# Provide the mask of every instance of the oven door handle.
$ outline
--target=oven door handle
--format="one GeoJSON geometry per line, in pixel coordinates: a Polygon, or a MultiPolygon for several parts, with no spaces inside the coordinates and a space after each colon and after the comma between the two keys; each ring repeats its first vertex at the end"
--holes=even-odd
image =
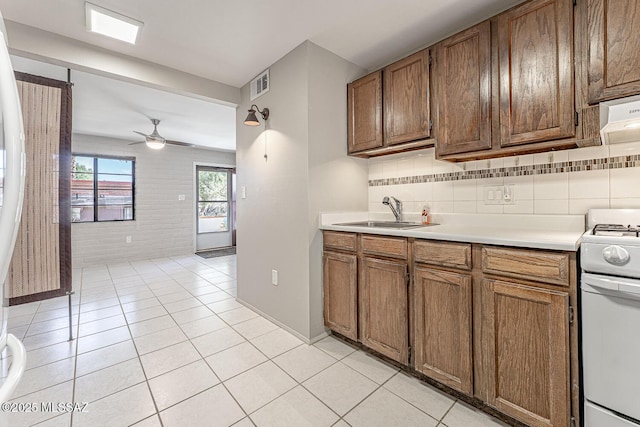
{"type": "Polygon", "coordinates": [[[582,286],[587,285],[588,287],[595,288],[603,289],[611,291],[619,291],[619,282],[617,279],[604,276],[596,275],[588,273],[583,273],[582,278],[582,286]]]}
{"type": "Polygon", "coordinates": [[[598,275],[587,273],[583,273],[582,278],[582,287],[586,289],[590,288],[597,292],[598,289],[603,290],[629,294],[640,295],[640,280],[636,279],[623,278],[598,275]]]}
{"type": "Polygon", "coordinates": [[[619,291],[621,292],[633,294],[640,295],[640,284],[623,283],[619,283],[619,291]]]}

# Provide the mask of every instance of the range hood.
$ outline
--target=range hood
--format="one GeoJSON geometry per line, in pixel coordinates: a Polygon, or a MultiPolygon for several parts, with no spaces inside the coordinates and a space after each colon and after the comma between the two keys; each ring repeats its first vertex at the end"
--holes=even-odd
{"type": "Polygon", "coordinates": [[[640,95],[600,103],[600,132],[603,144],[613,144],[640,141],[640,95]]]}

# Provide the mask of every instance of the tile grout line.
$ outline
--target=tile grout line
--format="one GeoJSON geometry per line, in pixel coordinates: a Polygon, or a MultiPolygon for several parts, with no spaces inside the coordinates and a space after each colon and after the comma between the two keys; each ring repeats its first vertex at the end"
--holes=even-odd
{"type": "MultiPolygon", "coordinates": [[[[125,319],[126,326],[128,331],[131,338],[132,343],[136,352],[137,357],[145,379],[145,383],[155,409],[155,413],[150,416],[142,419],[148,418],[156,414],[160,422],[161,427],[163,426],[162,420],[159,414],[159,410],[151,389],[150,386],[146,371],[143,364],[138,350],[135,341],[131,332],[130,326],[127,320],[123,310],[119,295],[117,295],[118,300],[120,303],[120,309],[125,319]]],[[[107,272],[108,270],[111,278],[111,275],[110,271],[107,265],[107,272]]],[[[138,420],[134,422],[137,423],[143,420],[138,420]]]]}

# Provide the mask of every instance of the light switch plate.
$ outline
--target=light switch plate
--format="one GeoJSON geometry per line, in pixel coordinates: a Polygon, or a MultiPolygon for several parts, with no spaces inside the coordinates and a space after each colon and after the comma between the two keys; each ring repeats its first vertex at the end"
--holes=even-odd
{"type": "Polygon", "coordinates": [[[484,186],[484,205],[510,205],[515,204],[515,198],[514,185],[503,185],[498,186],[484,186]]]}
{"type": "Polygon", "coordinates": [[[502,193],[502,186],[484,186],[484,205],[497,205],[502,204],[502,199],[501,201],[502,193]]]}

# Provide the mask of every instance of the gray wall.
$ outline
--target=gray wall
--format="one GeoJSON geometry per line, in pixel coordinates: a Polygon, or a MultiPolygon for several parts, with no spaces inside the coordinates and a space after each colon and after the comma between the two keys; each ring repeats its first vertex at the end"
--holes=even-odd
{"type": "Polygon", "coordinates": [[[270,67],[271,91],[254,101],[260,108],[268,107],[272,113],[268,123],[255,128],[244,126],[242,122],[250,105],[248,84],[242,90],[242,102],[238,110],[237,125],[237,151],[238,189],[246,185],[247,199],[238,199],[238,298],[254,307],[309,340],[322,334],[321,239],[318,229],[318,212],[328,210],[367,210],[367,161],[346,157],[346,83],[363,74],[364,70],[309,42],[305,42],[270,67]],[[279,286],[271,285],[271,269],[279,271],[279,286]]]}
{"type": "Polygon", "coordinates": [[[74,268],[88,265],[148,258],[172,256],[193,253],[194,243],[194,217],[195,213],[194,162],[235,165],[235,153],[167,146],[161,150],[150,150],[143,144],[129,146],[129,141],[108,138],[74,134],[72,140],[72,153],[97,155],[130,156],[136,158],[136,221],[72,224],[72,255],[74,268]],[[185,201],[178,201],[178,195],[185,195],[185,201]],[[126,243],[126,236],[132,236],[132,243],[126,243]]]}
{"type": "Polygon", "coordinates": [[[309,87],[309,176],[308,180],[309,214],[309,272],[311,337],[316,336],[324,330],[323,321],[322,288],[322,234],[318,227],[320,212],[335,211],[361,211],[368,201],[368,165],[366,160],[347,157],[347,121],[346,84],[365,73],[362,69],[334,54],[310,42],[309,87]]]}

